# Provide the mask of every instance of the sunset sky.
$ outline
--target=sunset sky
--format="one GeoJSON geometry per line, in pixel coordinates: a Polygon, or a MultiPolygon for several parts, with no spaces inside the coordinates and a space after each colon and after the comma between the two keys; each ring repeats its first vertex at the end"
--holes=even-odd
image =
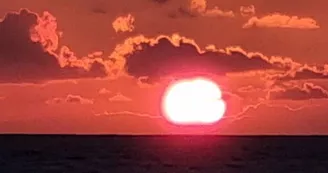
{"type": "Polygon", "coordinates": [[[323,0],[299,0],[292,3],[280,0],[121,0],[4,0],[0,8],[0,133],[45,133],[158,134],[187,132],[225,134],[328,134],[328,59],[327,54],[328,34],[327,2],[323,0]],[[161,114],[161,100],[164,92],[171,80],[184,77],[196,71],[207,74],[223,89],[223,98],[227,105],[227,112],[219,123],[206,127],[181,127],[168,123],[161,114]]]}

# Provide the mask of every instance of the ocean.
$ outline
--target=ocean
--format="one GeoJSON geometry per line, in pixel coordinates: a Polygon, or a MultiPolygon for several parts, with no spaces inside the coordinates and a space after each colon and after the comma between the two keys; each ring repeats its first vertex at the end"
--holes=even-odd
{"type": "Polygon", "coordinates": [[[0,135],[0,173],[285,173],[299,173],[303,172],[312,173],[328,173],[328,136],[185,136],[181,135],[169,136],[142,136],[88,135],[0,135]]]}

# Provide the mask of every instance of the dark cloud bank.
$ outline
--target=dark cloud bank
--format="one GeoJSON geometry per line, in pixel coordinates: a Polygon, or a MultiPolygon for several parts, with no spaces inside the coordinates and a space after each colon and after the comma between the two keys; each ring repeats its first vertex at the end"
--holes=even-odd
{"type": "Polygon", "coordinates": [[[22,8],[18,13],[8,13],[0,23],[0,83],[10,82],[14,83],[27,82],[41,82],[46,80],[76,78],[87,78],[105,75],[101,64],[94,63],[90,70],[86,70],[78,67],[69,66],[61,67],[59,63],[57,55],[46,50],[44,46],[39,42],[32,41],[31,36],[31,29],[38,24],[40,17],[36,14],[22,8]]]}

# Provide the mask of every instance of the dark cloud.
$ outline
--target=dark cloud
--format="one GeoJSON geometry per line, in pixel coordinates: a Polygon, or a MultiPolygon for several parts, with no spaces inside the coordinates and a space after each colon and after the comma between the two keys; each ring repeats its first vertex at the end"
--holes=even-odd
{"type": "Polygon", "coordinates": [[[64,98],[53,98],[49,100],[46,101],[47,104],[61,104],[65,103],[82,104],[93,104],[94,102],[94,101],[90,99],[84,98],[82,96],[76,95],[69,95],[71,94],[68,95],[64,98]]]}
{"type": "Polygon", "coordinates": [[[13,83],[28,82],[40,82],[48,80],[59,79],[82,78],[99,77],[106,76],[103,65],[93,61],[88,69],[77,65],[72,65],[73,61],[69,61],[68,57],[61,57],[53,52],[56,48],[58,43],[58,36],[48,35],[52,28],[48,26],[57,26],[50,23],[56,21],[49,21],[50,16],[49,13],[44,13],[48,16],[41,17],[25,9],[21,9],[18,13],[8,13],[0,23],[0,83],[13,82],[13,83]],[[36,27],[42,23],[41,27],[36,27]],[[65,64],[60,64],[60,60],[65,64]],[[52,42],[51,37],[54,41],[52,42]]]}
{"type": "Polygon", "coordinates": [[[326,67],[321,68],[319,67],[315,67],[303,66],[303,67],[296,69],[297,70],[286,72],[288,73],[273,76],[272,79],[274,79],[280,81],[285,81],[298,80],[317,79],[328,79],[328,69],[326,69],[326,67]]]}
{"type": "Polygon", "coordinates": [[[171,11],[168,15],[168,17],[175,19],[174,18],[184,17],[188,17],[192,18],[197,17],[200,15],[198,14],[193,12],[188,9],[189,8],[184,7],[180,7],[176,9],[177,10],[171,11]]]}
{"type": "Polygon", "coordinates": [[[98,7],[96,7],[92,9],[92,12],[96,14],[107,14],[107,11],[105,9],[98,7]]]}
{"type": "Polygon", "coordinates": [[[170,1],[171,0],[150,0],[150,1],[160,4],[164,4],[170,1]]]}
{"type": "Polygon", "coordinates": [[[305,84],[301,87],[297,86],[292,86],[285,88],[277,88],[273,89],[268,93],[267,98],[273,100],[299,100],[318,99],[324,99],[328,98],[328,92],[323,88],[319,86],[317,86],[311,83],[303,83],[305,84]]]}
{"type": "Polygon", "coordinates": [[[282,62],[278,63],[278,61],[273,62],[259,54],[246,55],[242,50],[237,49],[233,49],[226,51],[219,51],[209,50],[200,53],[199,48],[195,44],[184,42],[180,39],[179,46],[174,45],[169,39],[164,37],[158,40],[158,42],[153,45],[146,43],[142,43],[136,46],[137,48],[135,51],[126,56],[125,68],[127,73],[135,77],[148,77],[143,82],[153,81],[165,76],[179,76],[201,74],[207,74],[224,75],[227,73],[252,71],[254,70],[279,69],[282,62]]]}

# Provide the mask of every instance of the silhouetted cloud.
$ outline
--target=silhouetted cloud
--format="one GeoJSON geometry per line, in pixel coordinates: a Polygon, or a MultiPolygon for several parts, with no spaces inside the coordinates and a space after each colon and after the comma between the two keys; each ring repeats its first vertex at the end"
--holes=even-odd
{"type": "Polygon", "coordinates": [[[315,85],[311,83],[304,83],[302,87],[296,86],[291,86],[283,88],[284,87],[278,87],[274,88],[268,92],[267,99],[276,100],[299,100],[318,99],[327,99],[328,97],[328,92],[323,88],[319,86],[315,85]]]}
{"type": "Polygon", "coordinates": [[[143,77],[142,81],[150,83],[167,76],[179,76],[199,74],[207,74],[224,75],[228,73],[273,69],[280,69],[285,68],[293,62],[289,59],[285,59],[277,57],[270,58],[258,53],[247,53],[239,47],[231,47],[224,49],[216,49],[215,46],[208,46],[205,50],[201,50],[195,41],[181,36],[177,34],[173,34],[171,37],[167,36],[161,36],[149,39],[143,36],[139,36],[127,39],[124,43],[118,45],[111,56],[115,62],[115,67],[112,68],[124,69],[128,74],[137,78],[143,77]]]}
{"type": "Polygon", "coordinates": [[[58,55],[55,53],[58,49],[58,40],[61,34],[57,30],[57,25],[55,17],[48,12],[44,12],[42,16],[38,16],[38,15],[25,9],[21,9],[18,13],[8,13],[0,23],[0,82],[3,83],[10,82],[14,83],[27,82],[40,82],[48,80],[57,79],[85,78],[98,77],[103,77],[107,75],[102,64],[96,60],[84,61],[88,63],[80,63],[85,60],[73,59],[65,54],[66,49],[60,50],[62,54],[58,55]]]}
{"type": "Polygon", "coordinates": [[[306,29],[316,29],[320,28],[316,21],[316,20],[313,19],[309,17],[302,18],[297,16],[289,16],[277,13],[261,17],[260,18],[255,16],[250,18],[243,26],[243,28],[250,28],[254,27],[267,28],[287,28],[306,29]]]}
{"type": "Polygon", "coordinates": [[[72,95],[70,94],[68,95],[64,98],[53,98],[46,101],[46,104],[61,104],[65,103],[82,104],[92,104],[95,102],[91,99],[83,98],[82,96],[76,95],[72,95]]]}
{"type": "Polygon", "coordinates": [[[326,65],[325,65],[322,67],[313,66],[311,67],[307,65],[305,65],[298,68],[292,69],[291,70],[286,72],[287,73],[273,75],[269,77],[271,79],[281,81],[304,80],[313,79],[328,79],[328,66],[326,65]]]}
{"type": "Polygon", "coordinates": [[[134,29],[134,25],[135,19],[133,15],[129,14],[125,16],[120,16],[115,19],[112,24],[113,27],[116,32],[132,32],[134,29]]]}

